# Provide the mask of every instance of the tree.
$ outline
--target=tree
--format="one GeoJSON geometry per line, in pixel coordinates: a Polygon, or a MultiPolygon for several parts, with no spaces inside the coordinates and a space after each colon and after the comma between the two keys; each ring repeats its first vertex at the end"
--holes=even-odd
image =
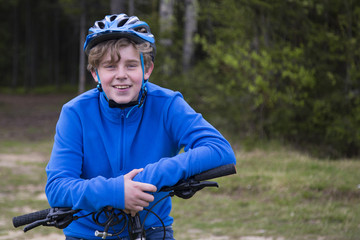
{"type": "Polygon", "coordinates": [[[162,47],[163,53],[163,57],[162,72],[168,75],[172,74],[173,64],[173,60],[172,62],[170,47],[171,47],[173,43],[172,39],[172,35],[174,20],[174,12],[173,14],[174,6],[174,0],[160,0],[159,13],[160,37],[159,42],[162,47]]]}
{"type": "Polygon", "coordinates": [[[197,9],[198,7],[197,0],[186,0],[185,3],[185,17],[184,32],[183,53],[183,71],[187,72],[190,69],[191,65],[191,60],[194,54],[194,42],[193,38],[195,33],[197,29],[197,9]]]}
{"type": "Polygon", "coordinates": [[[126,0],[111,0],[110,3],[110,10],[111,14],[115,14],[124,13],[125,11],[126,0]]]}
{"type": "Polygon", "coordinates": [[[26,61],[25,80],[24,85],[25,89],[29,89],[35,86],[36,84],[36,68],[35,70],[36,62],[36,38],[37,34],[36,33],[37,29],[33,27],[33,5],[30,0],[26,0],[26,11],[25,15],[26,23],[25,37],[26,41],[26,61]]]}
{"type": "Polygon", "coordinates": [[[300,1],[264,0],[188,0],[184,1],[166,0],[153,1],[137,0],[107,0],[103,1],[87,0],[1,0],[0,14],[6,21],[0,21],[0,70],[2,74],[0,81],[2,87],[17,87],[30,88],[52,84],[59,85],[79,82],[79,93],[84,90],[86,79],[92,77],[85,70],[85,60],[82,49],[87,27],[104,17],[104,12],[119,13],[128,8],[130,16],[134,13],[141,19],[146,19],[156,37],[158,66],[153,72],[152,79],[163,86],[180,90],[186,99],[218,127],[237,133],[237,138],[250,136],[256,138],[285,140],[301,146],[314,146],[333,156],[349,156],[360,155],[360,77],[360,63],[360,2],[352,0],[328,0],[324,3],[313,0],[300,1]],[[88,5],[81,8],[81,2],[88,5]]]}
{"type": "Polygon", "coordinates": [[[12,88],[15,88],[16,87],[18,83],[19,69],[19,29],[18,12],[18,8],[17,4],[14,3],[13,6],[13,18],[12,20],[14,28],[13,29],[13,53],[12,58],[13,56],[12,76],[12,85],[11,83],[12,88]]]}
{"type": "Polygon", "coordinates": [[[81,93],[85,91],[86,78],[85,71],[86,67],[85,66],[85,54],[83,49],[83,45],[85,41],[86,31],[85,23],[86,21],[86,5],[85,0],[81,0],[81,9],[82,9],[80,17],[80,22],[79,26],[80,30],[79,43],[80,41],[79,47],[80,51],[79,52],[79,83],[78,92],[81,93]]]}

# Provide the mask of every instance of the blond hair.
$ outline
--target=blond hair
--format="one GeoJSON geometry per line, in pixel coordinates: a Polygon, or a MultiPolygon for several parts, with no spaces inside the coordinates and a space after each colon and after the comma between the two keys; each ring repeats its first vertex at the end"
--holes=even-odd
{"type": "Polygon", "coordinates": [[[149,43],[145,42],[140,44],[136,44],[128,38],[121,38],[119,39],[114,39],[102,42],[94,46],[90,51],[88,55],[88,64],[87,68],[90,72],[94,72],[98,68],[100,63],[104,57],[109,51],[112,64],[113,63],[117,63],[121,58],[119,50],[132,44],[139,52],[143,54],[145,72],[147,72],[151,65],[152,59],[150,54],[153,49],[149,43]]]}

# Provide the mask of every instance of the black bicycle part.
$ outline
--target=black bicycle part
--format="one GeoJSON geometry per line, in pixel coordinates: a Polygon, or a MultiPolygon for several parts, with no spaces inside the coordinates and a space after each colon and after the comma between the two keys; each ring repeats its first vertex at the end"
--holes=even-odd
{"type": "Polygon", "coordinates": [[[146,239],[146,235],[143,227],[141,223],[140,217],[138,213],[133,217],[129,216],[130,218],[129,224],[128,225],[129,229],[128,230],[130,239],[133,240],[139,240],[146,239]]]}
{"type": "Polygon", "coordinates": [[[206,187],[218,187],[217,182],[207,181],[203,181],[206,180],[221,177],[237,173],[236,172],[236,168],[234,164],[227,164],[229,165],[224,165],[217,168],[211,169],[202,173],[193,176],[189,178],[184,180],[180,180],[176,185],[163,187],[160,191],[166,192],[170,192],[170,197],[175,195],[179,197],[184,199],[188,199],[192,197],[196,192],[206,187]]]}
{"type": "Polygon", "coordinates": [[[27,214],[19,216],[13,218],[13,226],[16,228],[20,226],[26,225],[36,221],[38,220],[45,219],[49,213],[51,209],[49,208],[43,210],[27,214]]]}
{"type": "MultiPolygon", "coordinates": [[[[173,186],[165,186],[159,191],[170,192],[169,194],[158,201],[150,210],[144,209],[148,211],[142,223],[142,225],[138,214],[134,217],[129,216],[130,222],[127,224],[126,214],[120,209],[119,213],[115,213],[115,209],[111,207],[103,208],[101,211],[88,214],[82,217],[92,214],[94,222],[99,225],[105,227],[103,232],[96,231],[97,236],[106,239],[107,236],[115,236],[120,234],[124,229],[126,225],[129,225],[129,233],[132,240],[139,240],[145,238],[144,223],[147,217],[150,212],[156,215],[160,220],[165,228],[161,218],[151,211],[152,208],[160,202],[169,196],[172,197],[176,195],[181,198],[188,199],[192,197],[196,192],[206,187],[218,187],[217,182],[205,181],[206,180],[234,174],[237,172],[234,164],[230,164],[218,167],[193,176],[187,179],[179,181],[178,183],[173,186]],[[109,228],[122,222],[125,221],[124,228],[114,234],[108,233],[109,228]],[[104,222],[100,222],[99,217],[103,212],[108,219],[104,222]],[[118,218],[121,214],[122,218],[118,218]]],[[[14,227],[17,227],[28,224],[24,229],[25,232],[39,226],[53,226],[60,229],[66,228],[71,222],[80,218],[82,218],[75,215],[77,213],[81,210],[73,210],[70,208],[51,208],[43,210],[19,216],[13,218],[13,223],[14,227]]]]}
{"type": "MultiPolygon", "coordinates": [[[[206,187],[218,187],[218,183],[209,181],[202,181],[229,175],[236,173],[236,169],[235,164],[227,164],[204,172],[193,176],[187,179],[179,181],[178,183],[173,186],[168,187],[164,187],[159,191],[167,192],[171,192],[167,195],[154,204],[145,216],[141,229],[144,229],[144,224],[146,219],[148,215],[151,211],[157,204],[165,199],[169,196],[172,197],[175,195],[179,197],[184,199],[188,199],[192,197],[196,192],[206,187]]],[[[163,239],[165,239],[165,227],[163,223],[159,217],[158,217],[162,223],[164,228],[164,234],[163,239]]]]}
{"type": "Polygon", "coordinates": [[[122,210],[120,210],[110,207],[106,207],[101,210],[97,212],[92,213],[92,218],[95,223],[100,226],[104,227],[104,231],[98,231],[98,229],[95,233],[95,236],[104,238],[105,240],[107,236],[116,236],[123,232],[125,228],[127,222],[126,215],[122,210]],[[109,228],[119,224],[124,221],[123,228],[118,231],[117,232],[113,231],[115,233],[109,233],[109,228]],[[100,222],[100,216],[103,215],[107,218],[104,222],[100,222]],[[121,216],[121,218],[118,217],[121,216]]]}
{"type": "Polygon", "coordinates": [[[226,164],[228,165],[223,165],[209,170],[193,176],[190,178],[192,178],[197,181],[201,181],[223,177],[229,175],[236,174],[236,169],[235,164],[226,164]]]}
{"type": "Polygon", "coordinates": [[[73,210],[70,208],[51,208],[16,217],[13,218],[13,223],[14,227],[17,227],[28,224],[22,231],[26,232],[36,227],[41,226],[53,226],[59,229],[63,229],[67,227],[71,222],[78,218],[74,214],[80,211],[78,210],[73,210]]]}

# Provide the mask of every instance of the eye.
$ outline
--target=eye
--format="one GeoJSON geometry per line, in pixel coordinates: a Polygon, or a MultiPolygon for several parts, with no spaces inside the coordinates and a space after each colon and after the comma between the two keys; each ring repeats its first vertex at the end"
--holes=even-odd
{"type": "Polygon", "coordinates": [[[116,66],[117,65],[111,64],[105,64],[103,67],[107,69],[114,69],[116,66]]]}
{"type": "Polygon", "coordinates": [[[127,68],[132,69],[139,67],[138,66],[138,64],[136,63],[129,63],[128,65],[127,63],[127,68]]]}

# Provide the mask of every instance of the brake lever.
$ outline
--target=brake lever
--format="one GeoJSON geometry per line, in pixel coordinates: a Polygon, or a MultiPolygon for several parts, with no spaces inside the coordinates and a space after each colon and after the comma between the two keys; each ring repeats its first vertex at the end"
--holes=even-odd
{"type": "Polygon", "coordinates": [[[74,210],[70,208],[52,208],[49,213],[47,217],[51,219],[59,219],[67,217],[70,215],[74,215],[76,213],[80,211],[81,210],[74,210]]]}
{"type": "Polygon", "coordinates": [[[63,229],[67,227],[74,219],[75,221],[76,216],[73,215],[80,211],[81,210],[74,210],[70,208],[53,208],[55,209],[51,209],[51,210],[47,217],[48,221],[47,225],[44,226],[54,226],[59,229],[63,229]]]}
{"type": "Polygon", "coordinates": [[[39,220],[38,220],[24,227],[23,231],[26,232],[32,229],[42,225],[43,226],[47,226],[48,222],[51,219],[45,218],[47,219],[39,220]]]}
{"type": "Polygon", "coordinates": [[[180,181],[180,182],[173,186],[169,187],[164,187],[160,190],[170,192],[170,196],[174,196],[175,195],[179,197],[184,199],[188,199],[192,197],[196,192],[206,187],[218,187],[218,183],[217,182],[207,181],[197,181],[191,178],[189,179],[180,181]]]}
{"type": "Polygon", "coordinates": [[[76,217],[77,216],[72,216],[76,213],[80,211],[81,210],[73,210],[70,208],[52,208],[49,213],[45,219],[38,220],[24,227],[23,231],[26,232],[30,230],[39,226],[53,226],[57,228],[62,229],[66,228],[76,217]]]}

